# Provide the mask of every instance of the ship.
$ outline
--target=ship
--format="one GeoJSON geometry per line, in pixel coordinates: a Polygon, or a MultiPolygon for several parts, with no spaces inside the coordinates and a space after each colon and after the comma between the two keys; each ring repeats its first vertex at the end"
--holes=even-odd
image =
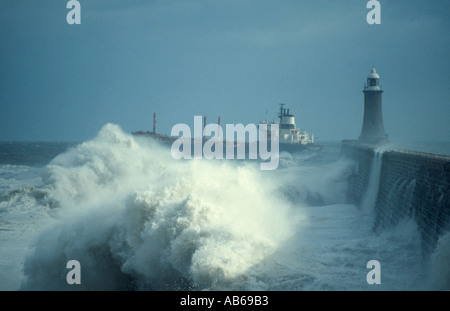
{"type": "Polygon", "coordinates": [[[313,133],[308,133],[308,131],[297,128],[295,121],[295,116],[291,113],[289,109],[284,108],[285,104],[280,104],[280,109],[278,115],[279,120],[268,121],[267,119],[259,122],[259,125],[263,124],[267,125],[267,135],[269,142],[271,135],[271,125],[278,124],[278,132],[274,131],[279,137],[279,151],[295,152],[303,150],[320,150],[323,145],[316,143],[316,138],[313,133]]]}
{"type": "MultiPolygon", "coordinates": [[[[290,113],[289,109],[284,108],[285,104],[279,104],[280,108],[278,116],[279,121],[268,121],[267,119],[258,123],[258,128],[264,123],[267,127],[267,144],[269,149],[271,149],[270,145],[272,132],[279,137],[279,151],[294,152],[305,150],[320,150],[323,146],[315,142],[316,138],[312,133],[310,134],[305,130],[297,128],[294,115],[290,113]],[[278,129],[271,130],[274,124],[278,125],[278,129]]],[[[153,139],[164,145],[171,145],[181,137],[167,135],[156,133],[156,113],[153,114],[153,131],[138,131],[132,132],[133,135],[138,136],[148,137],[153,139]]],[[[203,145],[208,140],[216,140],[221,143],[223,138],[220,138],[221,133],[220,116],[217,125],[219,138],[207,137],[204,135],[200,138],[180,138],[187,140],[191,145],[193,151],[194,149],[195,142],[200,140],[200,144],[203,145]]],[[[244,150],[249,151],[249,142],[246,141],[242,142],[233,141],[235,152],[238,147],[245,145],[244,150]]],[[[203,132],[206,126],[206,117],[204,117],[203,128],[203,132]]]]}
{"type": "Polygon", "coordinates": [[[153,131],[141,131],[143,130],[131,132],[134,136],[138,136],[151,138],[163,144],[172,144],[179,137],[169,136],[164,134],[156,133],[156,113],[154,113],[153,116],[153,131]]]}

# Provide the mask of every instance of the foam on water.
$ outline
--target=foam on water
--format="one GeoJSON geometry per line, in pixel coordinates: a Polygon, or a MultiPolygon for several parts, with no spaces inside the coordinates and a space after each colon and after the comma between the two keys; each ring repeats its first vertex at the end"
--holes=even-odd
{"type": "Polygon", "coordinates": [[[42,169],[40,168],[17,165],[0,165],[0,290],[14,290],[19,288],[22,280],[22,273],[23,263],[28,251],[27,247],[31,238],[37,234],[42,228],[44,223],[50,220],[50,213],[48,205],[45,202],[45,192],[39,189],[42,184],[42,169]]]}

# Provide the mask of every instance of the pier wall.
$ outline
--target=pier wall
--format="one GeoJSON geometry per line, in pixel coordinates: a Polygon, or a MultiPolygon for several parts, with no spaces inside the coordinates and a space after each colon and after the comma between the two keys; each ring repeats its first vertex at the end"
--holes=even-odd
{"type": "Polygon", "coordinates": [[[395,226],[399,221],[407,217],[413,218],[416,222],[422,237],[423,253],[428,254],[433,250],[440,236],[450,229],[450,157],[432,154],[402,150],[385,150],[369,145],[361,144],[353,140],[343,140],[341,148],[343,155],[354,160],[356,164],[354,172],[350,178],[347,196],[350,201],[360,208],[363,203],[365,195],[375,189],[369,189],[369,183],[374,167],[379,169],[379,177],[375,184],[378,188],[373,208],[375,215],[374,230],[382,230],[383,228],[395,226]],[[375,161],[381,161],[377,167],[375,161]]]}

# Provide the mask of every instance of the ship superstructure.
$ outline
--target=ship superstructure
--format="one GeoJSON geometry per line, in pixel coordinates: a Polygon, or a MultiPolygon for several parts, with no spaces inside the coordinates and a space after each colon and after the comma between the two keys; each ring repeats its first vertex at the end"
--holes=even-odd
{"type": "Polygon", "coordinates": [[[285,104],[279,104],[280,106],[279,114],[278,115],[279,121],[271,121],[265,120],[260,122],[260,124],[267,124],[268,137],[270,137],[271,129],[272,124],[279,124],[279,130],[277,134],[279,135],[280,150],[284,150],[291,151],[312,147],[316,148],[320,146],[315,143],[315,139],[314,134],[310,134],[305,130],[300,129],[302,128],[297,128],[295,121],[295,116],[291,114],[289,109],[284,108],[285,104]]]}

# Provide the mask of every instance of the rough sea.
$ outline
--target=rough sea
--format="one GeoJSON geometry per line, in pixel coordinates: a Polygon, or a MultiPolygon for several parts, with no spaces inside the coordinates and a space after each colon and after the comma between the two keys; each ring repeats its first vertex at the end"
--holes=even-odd
{"type": "Polygon", "coordinates": [[[260,171],[257,160],[239,161],[215,160],[173,160],[166,148],[147,138],[131,136],[115,124],[106,124],[93,140],[79,143],[0,142],[0,290],[214,290],[309,291],[362,290],[366,291],[450,289],[450,233],[443,236],[432,254],[423,257],[419,232],[413,219],[407,219],[392,228],[373,232],[374,214],[371,208],[358,208],[346,200],[347,180],[356,164],[340,156],[340,142],[325,142],[323,150],[280,154],[280,165],[276,171],[260,171]],[[65,279],[70,270],[66,266],[69,260],[77,260],[81,266],[81,285],[69,285],[65,279]],[[380,264],[380,284],[368,284],[369,260],[377,260],[380,264]]]}

